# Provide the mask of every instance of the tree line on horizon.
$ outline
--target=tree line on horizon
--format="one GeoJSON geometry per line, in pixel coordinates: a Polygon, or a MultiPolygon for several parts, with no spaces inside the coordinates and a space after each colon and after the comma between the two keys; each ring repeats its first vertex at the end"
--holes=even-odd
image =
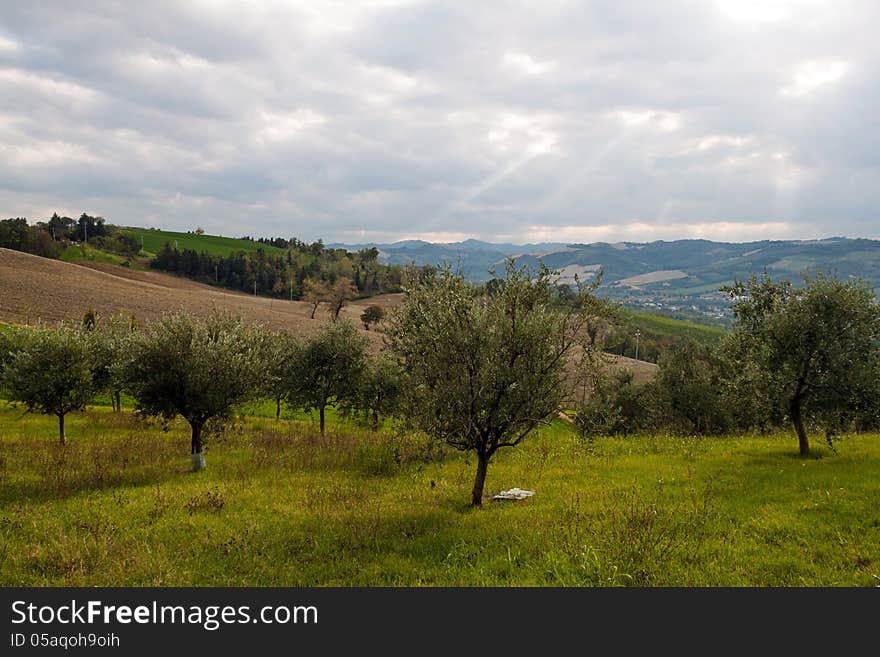
{"type": "Polygon", "coordinates": [[[295,239],[282,241],[287,245],[284,254],[268,253],[262,249],[251,251],[237,251],[225,256],[188,248],[178,249],[167,242],[150,262],[150,267],[203,282],[245,292],[299,300],[309,297],[310,286],[319,285],[327,288],[326,297],[342,278],[349,282],[354,289],[354,296],[369,296],[400,291],[403,269],[397,265],[385,265],[379,262],[377,249],[364,249],[354,253],[341,249],[327,249],[319,242],[308,244],[295,239]]]}
{"type": "Polygon", "coordinates": [[[0,247],[29,253],[43,257],[57,259],[66,248],[74,243],[87,242],[98,249],[129,256],[137,253],[140,249],[140,244],[132,237],[124,234],[115,226],[107,223],[103,217],[82,213],[77,220],[53,213],[52,218],[31,225],[26,218],[19,217],[0,220],[0,247]]]}
{"type": "Polygon", "coordinates": [[[616,313],[614,305],[594,294],[597,282],[579,287],[577,302],[562,306],[556,303],[555,279],[549,269],[522,270],[509,261],[503,278],[490,288],[474,286],[448,269],[406,272],[404,302],[385,323],[386,345],[378,357],[367,357],[365,337],[347,320],[332,321],[309,339],[286,331],[272,332],[217,311],[206,318],[176,312],[142,328],[120,314],[104,321],[91,315],[75,326],[10,329],[0,332],[0,388],[8,399],[25,404],[28,409],[58,416],[60,442],[65,441],[64,416],[85,406],[99,390],[109,393],[117,410],[122,391],[131,396],[140,414],[186,419],[192,430],[191,453],[195,470],[204,467],[204,439],[207,432],[241,404],[256,399],[274,400],[278,418],[282,406],[318,411],[321,434],[325,429],[325,409],[335,407],[377,429],[383,417],[395,417],[405,425],[478,457],[471,504],[481,505],[487,468],[497,450],[516,447],[537,429],[566,411],[586,440],[598,435],[664,431],[698,436],[792,427],[802,456],[810,453],[808,429],[821,429],[833,449],[833,437],[843,432],[875,430],[880,426],[880,306],[872,290],[861,281],[842,281],[819,274],[798,288],[765,275],[726,288],[736,315],[735,327],[716,348],[690,344],[663,357],[654,381],[636,385],[628,372],[609,373],[601,347],[601,325],[616,313]]]}

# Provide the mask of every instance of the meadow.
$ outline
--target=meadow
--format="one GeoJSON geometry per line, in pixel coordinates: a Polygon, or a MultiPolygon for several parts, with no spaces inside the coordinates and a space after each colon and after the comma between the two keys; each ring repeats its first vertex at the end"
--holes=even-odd
{"type": "Polygon", "coordinates": [[[725,330],[721,327],[706,325],[645,312],[627,310],[624,316],[629,316],[633,325],[644,330],[647,335],[652,335],[656,337],[670,337],[685,340],[690,340],[702,344],[711,346],[720,342],[725,334],[725,330]]]}
{"type": "Polygon", "coordinates": [[[68,418],[68,446],[58,447],[55,418],[31,415],[0,401],[0,586],[201,586],[875,586],[880,585],[880,436],[847,434],[838,441],[836,453],[817,443],[810,458],[798,458],[796,440],[789,434],[700,438],[661,435],[581,440],[564,421],[540,430],[516,449],[500,451],[488,469],[487,494],[515,486],[535,490],[535,497],[519,502],[489,502],[480,510],[468,506],[475,459],[391,426],[373,434],[333,414],[325,439],[308,415],[286,413],[276,422],[272,405],[255,406],[209,443],[207,471],[190,473],[188,426],[178,421],[166,426],[97,406],[68,418]]]}
{"type": "Polygon", "coordinates": [[[142,255],[154,256],[168,243],[182,250],[190,249],[200,253],[204,251],[212,255],[227,256],[239,251],[251,252],[262,248],[267,254],[285,255],[287,250],[249,240],[205,234],[200,235],[193,233],[157,230],[134,227],[119,228],[122,233],[142,241],[142,255]]]}
{"type": "Polygon", "coordinates": [[[97,249],[85,244],[70,245],[60,254],[59,261],[81,264],[101,264],[118,265],[140,270],[145,269],[144,265],[123,256],[110,253],[97,249]]]}

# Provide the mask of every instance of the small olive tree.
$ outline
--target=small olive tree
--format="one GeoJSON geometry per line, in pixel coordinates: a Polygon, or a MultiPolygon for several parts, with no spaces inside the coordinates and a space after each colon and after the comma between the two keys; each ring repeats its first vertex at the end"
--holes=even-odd
{"type": "Polygon", "coordinates": [[[84,409],[95,393],[90,363],[88,344],[80,332],[67,328],[18,329],[13,337],[8,338],[13,347],[8,350],[2,370],[2,388],[11,400],[25,404],[29,411],[58,416],[60,445],[66,444],[65,417],[70,412],[84,409]]]}
{"type": "MultiPolygon", "coordinates": [[[[555,416],[566,394],[565,365],[570,351],[583,335],[593,304],[586,302],[555,309],[550,305],[556,295],[552,272],[543,267],[537,273],[518,268],[509,260],[504,279],[499,279],[493,294],[486,295],[447,268],[438,274],[410,275],[404,303],[393,315],[388,328],[391,347],[408,375],[405,398],[407,415],[420,429],[458,449],[476,452],[477,468],[471,498],[472,505],[481,506],[487,467],[493,455],[503,447],[515,447],[537,427],[555,416]]],[[[593,287],[581,289],[581,296],[588,297],[593,287]]]]}
{"type": "Polygon", "coordinates": [[[301,356],[302,344],[297,336],[287,331],[271,332],[266,331],[261,335],[263,355],[262,359],[265,365],[263,376],[263,386],[264,394],[275,402],[276,408],[276,420],[280,419],[281,406],[287,395],[290,381],[294,375],[294,370],[301,356]]]}
{"type": "Polygon", "coordinates": [[[204,319],[187,313],[167,314],[132,340],[131,353],[126,368],[126,388],[135,399],[139,413],[171,419],[180,414],[191,426],[191,452],[194,471],[205,468],[203,449],[203,431],[209,420],[226,417],[233,408],[258,396],[264,367],[257,330],[248,326],[240,319],[215,311],[204,319]]]}
{"type": "Polygon", "coordinates": [[[330,290],[326,283],[320,280],[310,279],[306,279],[303,285],[304,291],[303,298],[311,307],[310,319],[315,319],[315,315],[319,306],[322,302],[326,302],[329,298],[330,290]]]}
{"type": "Polygon", "coordinates": [[[362,323],[363,323],[365,330],[369,330],[371,324],[377,324],[383,320],[385,316],[385,311],[381,306],[373,304],[367,307],[362,313],[360,317],[362,323]]]}
{"type": "Polygon", "coordinates": [[[376,357],[367,359],[359,380],[356,393],[346,405],[346,411],[356,416],[374,431],[378,430],[381,418],[389,417],[396,414],[400,408],[404,384],[403,372],[395,359],[385,353],[380,353],[376,357]]]}
{"type": "Polygon", "coordinates": [[[809,441],[805,425],[808,419],[826,425],[830,419],[836,424],[851,404],[868,390],[874,390],[878,346],[880,342],[880,306],[874,293],[863,280],[843,281],[828,277],[820,272],[814,277],[806,277],[804,287],[798,289],[788,281],[775,281],[766,274],[760,278],[753,276],[748,283],[738,282],[724,290],[732,300],[736,321],[729,342],[727,355],[735,369],[751,372],[763,381],[759,389],[772,396],[773,405],[783,408],[797,435],[801,455],[809,454],[809,441]]]}
{"type": "Polygon", "coordinates": [[[732,410],[724,396],[721,381],[723,370],[721,361],[712,349],[693,342],[684,342],[675,349],[666,352],[661,356],[656,376],[652,384],[658,404],[655,410],[661,423],[677,431],[690,434],[705,435],[724,433],[732,427],[732,410]]]}
{"type": "Polygon", "coordinates": [[[133,316],[118,312],[105,321],[101,321],[96,315],[90,326],[83,322],[83,334],[88,344],[90,356],[90,366],[96,391],[106,392],[110,396],[112,408],[116,412],[121,412],[121,395],[125,385],[125,369],[131,342],[139,324],[133,316]]]}
{"type": "Polygon", "coordinates": [[[361,374],[365,365],[366,339],[350,321],[340,321],[324,326],[319,333],[304,344],[288,379],[287,400],[291,406],[310,411],[318,409],[321,436],[325,435],[325,411],[328,406],[340,406],[356,399],[361,374]]]}
{"type": "Polygon", "coordinates": [[[18,350],[18,344],[20,337],[20,331],[11,325],[0,324],[0,383],[2,383],[2,375],[4,367],[7,363],[18,350]]]}
{"type": "Polygon", "coordinates": [[[329,291],[329,301],[331,308],[331,313],[334,320],[338,320],[340,312],[347,302],[357,296],[358,291],[352,280],[346,277],[339,277],[329,291]]]}

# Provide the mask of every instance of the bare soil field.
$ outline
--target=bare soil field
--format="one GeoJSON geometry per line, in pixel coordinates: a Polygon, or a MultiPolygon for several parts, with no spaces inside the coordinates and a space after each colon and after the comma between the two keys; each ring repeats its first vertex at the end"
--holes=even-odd
{"type": "MultiPolygon", "coordinates": [[[[200,315],[208,314],[212,309],[220,308],[273,328],[290,330],[307,335],[315,333],[330,317],[326,304],[319,307],[315,320],[310,320],[311,308],[306,302],[272,299],[224,290],[165,273],[133,270],[109,264],[95,264],[88,266],[58,261],[0,248],[0,321],[23,324],[54,323],[64,320],[79,321],[90,308],[103,317],[120,310],[128,311],[145,324],[165,313],[184,309],[200,315]]],[[[377,304],[387,310],[400,301],[401,295],[384,295],[352,302],[343,309],[341,315],[354,321],[362,328],[359,318],[366,305],[377,304]]],[[[375,331],[365,331],[377,348],[381,343],[381,335],[375,331]]]]}

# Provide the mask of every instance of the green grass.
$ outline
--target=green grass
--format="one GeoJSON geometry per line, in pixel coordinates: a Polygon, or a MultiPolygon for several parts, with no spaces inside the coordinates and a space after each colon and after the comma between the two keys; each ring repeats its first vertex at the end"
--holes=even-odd
{"type": "Polygon", "coordinates": [[[726,333],[723,328],[686,321],[645,312],[627,310],[626,313],[631,316],[633,324],[648,331],[656,337],[667,336],[677,338],[687,338],[703,344],[710,345],[718,343],[726,333]]]}
{"type": "Polygon", "coordinates": [[[189,438],[185,424],[141,424],[129,413],[115,414],[100,408],[69,417],[67,448],[58,448],[55,419],[29,415],[0,403],[0,585],[257,585],[305,586],[320,585],[499,585],[874,586],[880,583],[880,508],[876,483],[880,477],[880,436],[846,436],[835,454],[819,444],[812,459],[796,457],[796,440],[789,435],[704,439],[655,436],[599,439],[587,445],[560,422],[538,433],[516,449],[498,454],[488,470],[487,493],[514,486],[536,490],[536,496],[523,502],[489,502],[479,511],[467,506],[476,461],[412,435],[373,434],[335,420],[324,439],[316,434],[314,422],[248,417],[209,444],[207,471],[188,473],[189,438]]]}
{"type": "Polygon", "coordinates": [[[166,243],[176,244],[180,250],[191,249],[200,252],[205,251],[212,255],[219,255],[226,256],[238,251],[255,251],[261,248],[268,254],[283,254],[287,252],[282,249],[242,239],[209,235],[197,235],[193,233],[153,230],[134,227],[125,227],[120,229],[122,233],[132,236],[139,240],[143,240],[143,254],[152,256],[159,252],[166,243]]]}
{"type": "Polygon", "coordinates": [[[86,244],[68,246],[61,254],[59,259],[66,262],[82,262],[84,261],[129,266],[133,269],[144,269],[144,267],[123,256],[121,256],[96,249],[86,244]],[[127,261],[129,265],[124,265],[127,261]]]}

